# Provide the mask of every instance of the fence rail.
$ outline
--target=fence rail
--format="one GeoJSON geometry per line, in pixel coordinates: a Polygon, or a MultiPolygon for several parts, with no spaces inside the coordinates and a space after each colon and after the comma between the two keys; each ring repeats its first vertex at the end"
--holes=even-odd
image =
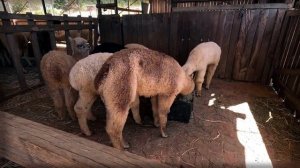
{"type": "MultiPolygon", "coordinates": [[[[89,44],[96,45],[98,38],[98,19],[90,17],[87,18],[79,16],[77,17],[70,17],[66,15],[62,16],[42,15],[34,15],[30,13],[24,14],[12,14],[4,12],[0,12],[0,17],[1,21],[0,32],[1,39],[7,44],[7,49],[9,54],[13,61],[14,66],[16,70],[21,90],[17,91],[17,93],[22,92],[29,89],[29,87],[26,82],[23,71],[23,66],[21,65],[20,58],[21,56],[15,51],[16,45],[14,39],[14,33],[20,33],[29,32],[35,60],[37,66],[39,71],[39,65],[41,57],[42,57],[37,35],[37,32],[44,31],[49,32],[51,48],[56,49],[55,31],[65,31],[65,39],[67,39],[70,35],[70,30],[79,30],[88,29],[89,44]],[[14,20],[21,20],[22,25],[14,25],[14,20]]],[[[69,40],[65,40],[66,42],[68,55],[71,52],[69,40]]],[[[4,99],[6,97],[10,97],[10,95],[6,95],[5,97],[1,97],[0,99],[4,99]]],[[[41,74],[40,76],[40,81],[42,82],[41,74]]],[[[12,93],[10,94],[15,95],[16,93],[12,93]]],[[[40,85],[41,83],[37,84],[40,85]]]]}
{"type": "Polygon", "coordinates": [[[274,2],[276,3],[280,3],[279,6],[282,6],[283,3],[286,6],[292,7],[294,2],[293,0],[152,0],[151,3],[151,13],[169,13],[174,11],[183,10],[189,10],[192,8],[205,9],[216,10],[216,9],[220,10],[220,8],[224,10],[233,9],[240,9],[251,6],[259,6],[260,8],[265,5],[265,7],[269,6],[273,7],[274,2]]]}

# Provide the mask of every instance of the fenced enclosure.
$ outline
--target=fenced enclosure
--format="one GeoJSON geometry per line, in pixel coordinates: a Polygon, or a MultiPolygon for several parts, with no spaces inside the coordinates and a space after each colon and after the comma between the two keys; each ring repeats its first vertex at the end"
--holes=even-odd
{"type": "Polygon", "coordinates": [[[84,29],[88,30],[88,40],[91,45],[96,45],[98,38],[98,20],[92,17],[86,18],[80,16],[76,17],[68,17],[68,15],[61,16],[43,15],[32,15],[31,13],[23,14],[10,14],[5,12],[0,13],[1,24],[4,25],[0,27],[0,35],[6,45],[7,43],[8,54],[12,59],[14,67],[16,71],[19,83],[20,89],[15,90],[7,94],[2,94],[1,99],[7,98],[29,89],[40,85],[42,81],[41,74],[40,76],[40,81],[38,84],[30,85],[27,84],[23,71],[23,67],[21,63],[21,55],[17,53],[16,48],[17,48],[14,39],[14,34],[19,33],[28,33],[32,46],[35,64],[39,73],[39,66],[40,60],[42,56],[39,41],[37,36],[38,32],[45,32],[49,33],[50,40],[45,42],[51,45],[51,49],[55,49],[56,47],[55,31],[64,31],[64,38],[66,42],[67,49],[68,55],[71,52],[69,39],[67,40],[70,35],[70,31],[75,30],[79,31],[84,29]],[[16,20],[21,20],[18,25],[12,23],[16,20]]]}
{"type": "Polygon", "coordinates": [[[233,10],[206,11],[190,12],[180,12],[165,14],[139,15],[125,16],[122,19],[122,25],[116,16],[107,16],[105,24],[100,24],[102,41],[106,42],[127,43],[139,43],[156,50],[167,53],[177,59],[182,66],[184,64],[190,51],[198,44],[205,41],[215,41],[221,46],[222,50],[221,58],[216,75],[221,78],[255,82],[268,83],[272,72],[271,63],[274,57],[276,46],[279,36],[280,31],[286,8],[281,8],[277,9],[255,9],[233,10]]]}
{"type": "Polygon", "coordinates": [[[120,18],[117,16],[105,16],[100,23],[102,42],[113,42],[121,44],[134,43],[140,43],[152,49],[160,51],[168,54],[175,58],[182,66],[187,59],[189,53],[197,44],[207,41],[214,41],[220,45],[222,49],[221,59],[215,75],[220,78],[240,81],[255,82],[268,85],[272,78],[275,87],[286,101],[286,105],[296,113],[300,112],[299,85],[299,33],[299,10],[289,9],[289,4],[260,4],[245,6],[241,9],[236,7],[232,8],[215,7],[205,11],[205,7],[201,8],[177,8],[176,12],[159,14],[143,15],[127,15],[120,18]]]}
{"type": "MultiPolygon", "coordinates": [[[[150,125],[154,122],[142,119],[144,125],[138,127],[130,116],[126,122],[124,136],[130,144],[129,153],[110,148],[111,142],[105,128],[106,120],[105,106],[97,102],[90,111],[97,116],[97,121],[88,122],[94,135],[83,138],[77,121],[59,120],[52,99],[45,85],[24,94],[14,90],[7,92],[11,95],[18,92],[16,97],[0,103],[0,120],[2,124],[0,133],[0,155],[23,166],[49,167],[165,167],[169,165],[173,167],[250,167],[254,164],[278,167],[296,167],[300,160],[299,147],[299,124],[282,102],[297,115],[299,114],[300,95],[299,69],[300,11],[290,8],[290,3],[259,4],[268,0],[252,0],[216,1],[201,0],[194,2],[186,0],[166,2],[178,2],[175,7],[159,5],[159,9],[168,9],[170,13],[143,15],[117,16],[101,16],[97,19],[77,17],[40,16],[31,14],[21,15],[2,14],[0,33],[7,42],[9,51],[17,71],[23,91],[31,89],[36,85],[28,81],[28,74],[23,71],[13,38],[14,34],[27,32],[32,40],[34,60],[38,69],[42,51],[39,40],[39,33],[44,32],[50,33],[49,43],[52,49],[59,47],[55,32],[60,30],[64,32],[62,39],[67,46],[66,50],[70,54],[70,45],[67,40],[73,31],[88,30],[88,39],[91,44],[97,45],[97,22],[100,23],[101,42],[112,42],[120,44],[138,43],[173,56],[182,66],[186,61],[189,53],[199,42],[216,41],[222,47],[222,56],[215,76],[222,79],[214,79],[210,90],[203,89],[202,97],[193,97],[193,115],[188,124],[168,122],[169,138],[161,139],[158,130],[150,125]],[[272,82],[274,87],[281,100],[270,86],[265,86],[272,82]]],[[[140,113],[152,107],[141,103],[140,113]]],[[[98,7],[118,9],[115,1],[114,6],[106,5],[98,7]]],[[[34,77],[41,84],[41,79],[38,72],[34,77]]],[[[0,76],[11,84],[7,77],[0,76]]],[[[152,2],[165,2],[152,0],[152,2]]]]}

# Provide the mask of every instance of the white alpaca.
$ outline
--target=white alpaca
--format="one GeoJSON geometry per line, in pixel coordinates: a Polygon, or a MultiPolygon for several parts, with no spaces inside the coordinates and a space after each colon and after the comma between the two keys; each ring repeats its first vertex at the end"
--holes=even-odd
{"type": "Polygon", "coordinates": [[[203,42],[205,43],[201,43],[194,48],[190,53],[187,61],[182,67],[188,75],[190,75],[195,72],[196,72],[195,80],[197,93],[196,94],[197,96],[201,96],[202,85],[204,81],[205,73],[206,75],[206,89],[209,89],[211,81],[219,62],[221,53],[221,49],[216,43],[212,42],[203,42]]]}

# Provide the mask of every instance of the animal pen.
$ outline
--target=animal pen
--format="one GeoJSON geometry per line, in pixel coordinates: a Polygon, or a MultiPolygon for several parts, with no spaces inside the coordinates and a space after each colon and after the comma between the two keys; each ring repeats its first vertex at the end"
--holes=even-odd
{"type": "MultiPolygon", "coordinates": [[[[300,109],[300,11],[297,7],[297,1],[290,0],[274,1],[245,1],[169,0],[151,0],[150,14],[124,15],[99,15],[98,19],[92,18],[44,15],[0,13],[1,24],[0,33],[7,41],[9,55],[12,59],[16,76],[2,75],[8,67],[2,67],[0,86],[9,86],[13,83],[19,83],[19,88],[7,89],[0,88],[1,101],[0,106],[0,156],[25,167],[169,167],[246,167],[250,166],[281,167],[297,167],[300,163],[300,127],[299,123],[300,109]],[[89,43],[96,47],[99,34],[103,43],[108,42],[123,45],[130,43],[137,43],[172,56],[182,65],[186,62],[190,51],[201,42],[214,41],[222,48],[222,55],[210,89],[204,90],[202,97],[194,97],[193,106],[193,115],[188,124],[172,121],[168,122],[167,130],[169,134],[169,138],[160,138],[158,129],[148,125],[138,126],[134,124],[132,117],[128,118],[124,131],[124,136],[132,146],[125,152],[112,148],[109,138],[105,131],[105,109],[98,100],[91,110],[97,117],[97,121],[90,122],[94,135],[87,137],[82,135],[77,122],[66,120],[58,120],[55,114],[53,103],[39,73],[39,63],[42,56],[37,33],[43,31],[49,32],[51,49],[56,48],[55,31],[63,30],[67,40],[70,35],[70,31],[88,29],[89,43]],[[23,73],[22,65],[14,50],[13,33],[30,32],[36,72],[30,79],[39,82],[31,82],[26,79],[30,73],[23,73]],[[12,19],[22,19],[27,25],[12,25],[12,19]]],[[[117,0],[112,4],[102,4],[98,0],[97,9],[114,9],[118,14],[117,0]]],[[[70,54],[70,43],[66,40],[67,51],[70,54]]]]}

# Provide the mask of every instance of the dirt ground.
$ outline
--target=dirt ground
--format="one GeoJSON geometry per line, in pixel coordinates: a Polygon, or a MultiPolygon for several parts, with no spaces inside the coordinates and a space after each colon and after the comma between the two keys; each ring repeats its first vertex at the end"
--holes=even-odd
{"type": "MultiPolygon", "coordinates": [[[[264,167],[271,164],[275,167],[295,167],[299,166],[300,160],[300,124],[283,105],[283,102],[270,87],[250,83],[238,82],[232,82],[218,79],[214,79],[210,90],[203,90],[202,97],[194,99],[194,106],[193,117],[188,124],[173,121],[169,121],[167,126],[168,138],[160,138],[159,128],[140,126],[134,124],[133,119],[129,117],[123,132],[125,139],[129,142],[131,146],[128,151],[145,157],[159,160],[173,167],[241,167],[257,166],[264,167]]],[[[0,104],[0,110],[9,112],[16,115],[81,136],[80,130],[77,123],[69,120],[61,121],[57,119],[52,102],[45,87],[41,87],[25,94],[16,96],[16,97],[0,104]]],[[[105,145],[111,145],[109,138],[104,129],[105,123],[105,112],[98,99],[97,102],[93,107],[94,114],[98,117],[97,121],[88,123],[95,134],[87,138],[105,145]]],[[[8,163],[4,161],[0,161],[0,167],[8,163]]]]}
{"type": "MultiPolygon", "coordinates": [[[[21,91],[17,76],[16,70],[12,67],[4,67],[6,68],[0,67],[0,95],[4,97],[6,97],[12,94],[15,94],[21,91]]],[[[27,84],[29,88],[31,88],[39,84],[40,83],[39,76],[37,72],[37,69],[32,67],[25,67],[26,73],[24,73],[24,76],[27,84]]],[[[0,99],[1,101],[1,96],[0,99]]]]}

